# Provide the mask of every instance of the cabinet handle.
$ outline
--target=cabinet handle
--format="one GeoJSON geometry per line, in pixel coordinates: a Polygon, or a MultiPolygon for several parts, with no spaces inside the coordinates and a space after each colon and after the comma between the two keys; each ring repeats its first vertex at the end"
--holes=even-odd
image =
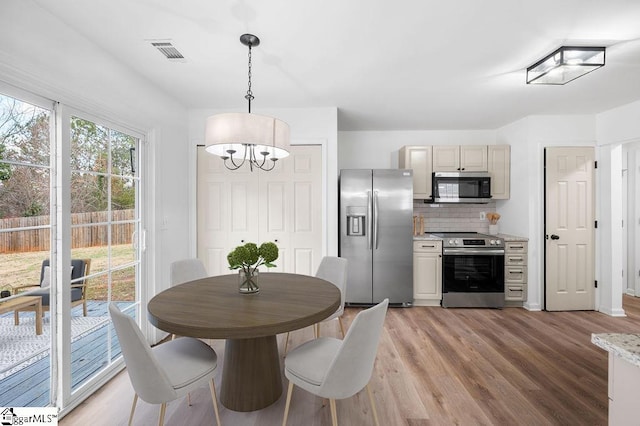
{"type": "Polygon", "coordinates": [[[434,248],[437,246],[433,245],[423,245],[420,247],[425,248],[434,248]]]}
{"type": "Polygon", "coordinates": [[[522,249],[525,247],[521,245],[519,246],[514,246],[516,245],[512,246],[509,248],[514,249],[522,249]]]}
{"type": "Polygon", "coordinates": [[[514,274],[523,274],[523,272],[521,271],[509,271],[509,273],[514,274]]]}

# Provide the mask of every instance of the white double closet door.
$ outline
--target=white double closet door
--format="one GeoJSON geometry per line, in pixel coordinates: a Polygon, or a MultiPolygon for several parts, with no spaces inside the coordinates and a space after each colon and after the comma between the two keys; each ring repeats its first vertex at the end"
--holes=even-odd
{"type": "Polygon", "coordinates": [[[197,196],[197,242],[198,256],[204,263],[210,275],[220,275],[232,273],[228,268],[227,255],[236,246],[251,242],[258,244],[271,241],[279,246],[279,257],[275,263],[277,267],[268,270],[272,272],[287,272],[314,275],[322,255],[322,150],[320,145],[301,146],[291,146],[290,156],[278,162],[274,170],[267,172],[259,170],[250,171],[247,164],[235,171],[227,170],[219,157],[207,153],[202,147],[198,147],[197,196]]]}

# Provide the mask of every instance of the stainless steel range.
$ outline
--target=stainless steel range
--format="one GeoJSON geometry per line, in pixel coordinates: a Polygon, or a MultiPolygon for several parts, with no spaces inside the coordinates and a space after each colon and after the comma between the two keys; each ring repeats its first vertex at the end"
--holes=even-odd
{"type": "Polygon", "coordinates": [[[431,234],[443,239],[443,279],[442,288],[443,294],[442,307],[479,307],[502,308],[504,304],[504,240],[496,236],[464,232],[444,232],[431,234]]]}

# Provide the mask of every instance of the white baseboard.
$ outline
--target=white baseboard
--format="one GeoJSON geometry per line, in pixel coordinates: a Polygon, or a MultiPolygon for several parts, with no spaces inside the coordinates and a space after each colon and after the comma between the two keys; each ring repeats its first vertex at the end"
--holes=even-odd
{"type": "Polygon", "coordinates": [[[613,317],[626,317],[626,313],[625,313],[624,309],[620,308],[621,309],[599,309],[599,313],[600,312],[613,317]]]}
{"type": "Polygon", "coordinates": [[[524,308],[530,311],[541,311],[541,305],[538,303],[529,303],[525,302],[523,305],[524,308]]]}

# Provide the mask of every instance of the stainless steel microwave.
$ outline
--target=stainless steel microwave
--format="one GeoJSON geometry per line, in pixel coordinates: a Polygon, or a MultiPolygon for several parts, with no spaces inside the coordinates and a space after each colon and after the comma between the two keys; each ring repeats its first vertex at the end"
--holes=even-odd
{"type": "Polygon", "coordinates": [[[489,173],[485,172],[434,172],[432,176],[433,193],[433,203],[488,203],[491,199],[491,179],[489,173]]]}

